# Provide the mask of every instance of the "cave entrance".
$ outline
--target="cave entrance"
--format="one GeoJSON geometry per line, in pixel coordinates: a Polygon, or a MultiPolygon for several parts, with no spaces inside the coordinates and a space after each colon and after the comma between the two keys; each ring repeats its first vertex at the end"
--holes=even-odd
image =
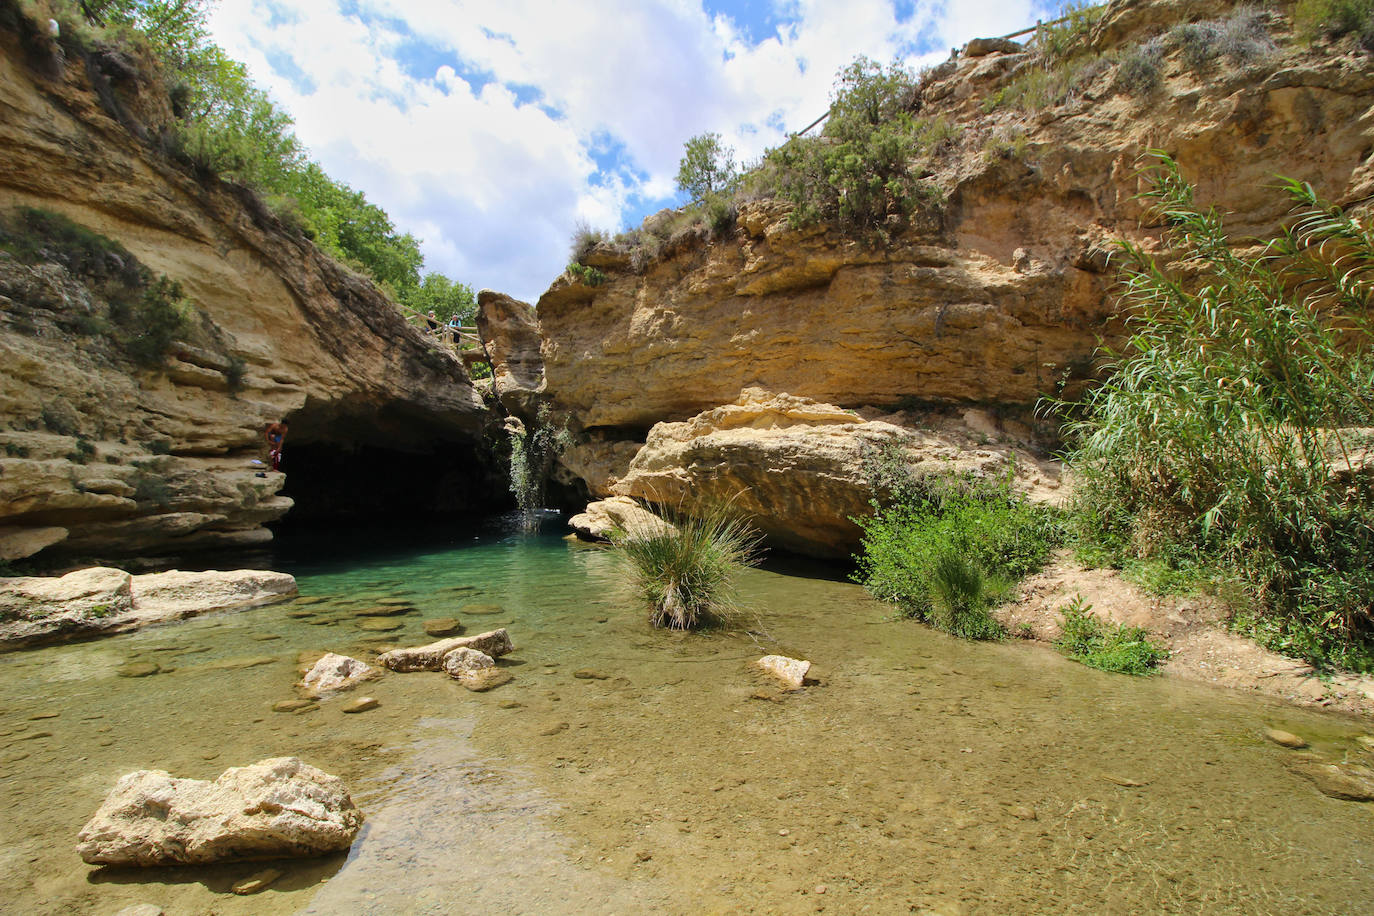
{"type": "Polygon", "coordinates": [[[300,526],[418,523],[504,511],[513,505],[504,472],[484,442],[481,418],[440,416],[418,412],[406,405],[393,405],[367,411],[309,404],[286,417],[290,427],[282,457],[286,481],[280,493],[294,500],[295,506],[272,527],[278,530],[300,526]]]}

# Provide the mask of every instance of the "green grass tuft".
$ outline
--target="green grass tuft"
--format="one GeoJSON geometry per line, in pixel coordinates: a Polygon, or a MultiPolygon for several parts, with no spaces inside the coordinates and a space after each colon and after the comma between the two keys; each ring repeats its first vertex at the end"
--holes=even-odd
{"type": "Polygon", "coordinates": [[[1140,676],[1149,674],[1157,665],[1168,657],[1167,649],[1150,640],[1145,629],[1109,623],[1091,613],[1091,606],[1084,603],[1080,595],[1070,603],[1061,609],[1063,620],[1063,633],[1054,645],[1070,658],[1088,666],[1106,671],[1140,676]]]}
{"type": "Polygon", "coordinates": [[[673,519],[674,530],[630,530],[612,537],[649,608],[652,625],[685,631],[723,622],[734,608],[731,581],[740,569],[757,563],[759,536],[743,521],[722,507],[711,509],[700,515],[677,514],[673,519]]]}

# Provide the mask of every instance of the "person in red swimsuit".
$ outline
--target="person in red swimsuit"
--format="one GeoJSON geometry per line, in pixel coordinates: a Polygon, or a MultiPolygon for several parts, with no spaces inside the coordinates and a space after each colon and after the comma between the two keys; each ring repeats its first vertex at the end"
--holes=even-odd
{"type": "Polygon", "coordinates": [[[285,437],[288,431],[288,423],[284,419],[278,422],[270,424],[266,427],[265,437],[269,447],[269,456],[272,470],[281,471],[282,450],[285,437]]]}

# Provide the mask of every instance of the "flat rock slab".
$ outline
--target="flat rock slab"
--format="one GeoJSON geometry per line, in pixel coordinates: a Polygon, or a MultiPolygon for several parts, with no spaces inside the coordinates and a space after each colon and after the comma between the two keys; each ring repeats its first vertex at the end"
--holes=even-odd
{"type": "Polygon", "coordinates": [[[1265,737],[1270,741],[1281,746],[1293,749],[1299,749],[1308,747],[1308,742],[1299,736],[1283,730],[1268,728],[1265,732],[1265,737]]]}
{"type": "Polygon", "coordinates": [[[68,638],[124,632],[152,624],[219,611],[241,609],[288,599],[296,594],[295,578],[287,574],[256,570],[192,572],[174,571],[136,576],[114,568],[92,567],[57,577],[25,577],[0,579],[0,646],[15,646],[57,641],[68,638]]]}
{"type": "Polygon", "coordinates": [[[279,869],[271,868],[256,873],[235,883],[231,889],[235,895],[249,895],[257,893],[265,889],[281,877],[285,873],[279,869]]]}
{"type": "Polygon", "coordinates": [[[386,618],[373,618],[367,617],[362,619],[357,622],[358,629],[370,632],[393,632],[403,628],[405,624],[386,618]]]}
{"type": "Polygon", "coordinates": [[[379,707],[380,703],[376,698],[363,696],[365,697],[359,697],[351,701],[342,708],[343,712],[349,714],[356,714],[375,709],[379,707]]]}
{"type": "Polygon", "coordinates": [[[1322,793],[1330,797],[1342,800],[1366,802],[1374,801],[1374,769],[1356,764],[1340,763],[1325,763],[1314,760],[1305,760],[1290,764],[1293,771],[1311,780],[1322,793]]]}
{"type": "Polygon", "coordinates": [[[249,766],[228,769],[214,781],[175,778],[165,771],[136,771],[120,778],[93,818],[81,829],[77,851],[85,862],[95,865],[130,866],[189,864],[322,855],[348,849],[364,820],[341,780],[292,757],[269,758],[249,766]]]}
{"type": "Polygon", "coordinates": [[[459,610],[465,615],[488,616],[500,615],[506,613],[505,608],[499,604],[489,603],[473,603],[460,606],[459,610]]]}
{"type": "Polygon", "coordinates": [[[425,620],[423,626],[427,635],[438,638],[456,636],[462,632],[463,626],[457,618],[448,617],[425,620]]]}
{"type": "Polygon", "coordinates": [[[382,618],[398,616],[414,613],[416,609],[411,605],[379,605],[355,611],[355,616],[382,618]]]}
{"type": "Polygon", "coordinates": [[[396,649],[382,654],[377,659],[377,663],[393,671],[406,672],[424,670],[437,671],[443,669],[445,656],[459,648],[469,648],[493,657],[499,657],[514,650],[506,629],[501,628],[496,630],[469,637],[454,637],[418,647],[396,649]]]}

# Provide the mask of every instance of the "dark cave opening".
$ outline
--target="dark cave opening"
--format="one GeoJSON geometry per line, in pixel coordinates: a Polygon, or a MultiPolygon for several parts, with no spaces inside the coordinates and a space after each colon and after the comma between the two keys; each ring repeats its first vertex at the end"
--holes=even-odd
{"type": "Polygon", "coordinates": [[[513,506],[504,468],[479,431],[446,429],[432,417],[410,416],[396,409],[364,414],[346,414],[311,404],[286,418],[291,425],[283,453],[282,469],[287,477],[280,494],[291,498],[296,505],[281,519],[270,526],[274,529],[340,524],[431,522],[443,519],[503,512],[513,506]]]}

